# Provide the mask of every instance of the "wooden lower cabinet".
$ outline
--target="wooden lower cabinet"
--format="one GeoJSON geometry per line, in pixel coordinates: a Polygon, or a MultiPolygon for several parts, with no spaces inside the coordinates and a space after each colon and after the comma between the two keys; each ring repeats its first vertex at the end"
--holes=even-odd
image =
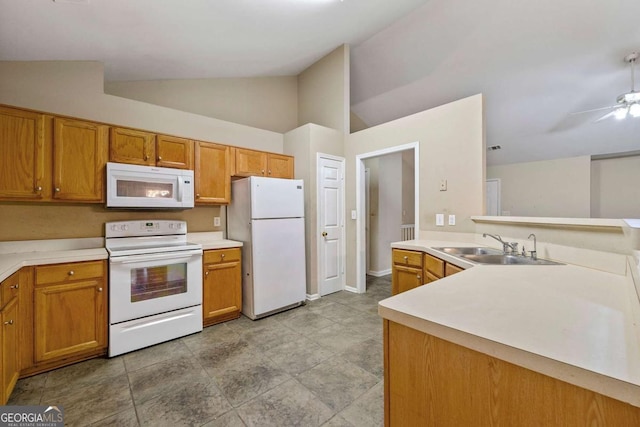
{"type": "Polygon", "coordinates": [[[530,370],[384,319],[384,386],[385,426],[435,426],[439,427],[478,426],[607,426],[640,426],[640,408],[530,370]]]}
{"type": "Polygon", "coordinates": [[[241,251],[239,247],[230,249],[210,250],[204,251],[203,258],[203,326],[208,326],[237,318],[241,315],[242,301],[241,251]]]}
{"type": "Polygon", "coordinates": [[[15,385],[20,373],[20,337],[21,319],[19,315],[19,299],[18,295],[19,287],[19,273],[16,272],[0,284],[1,299],[0,304],[0,348],[2,352],[0,359],[0,373],[1,377],[0,404],[5,405],[15,385]]]}
{"type": "Polygon", "coordinates": [[[74,356],[81,356],[85,353],[106,353],[107,343],[107,287],[105,279],[106,261],[91,261],[78,263],[60,264],[36,267],[36,281],[34,291],[34,364],[63,359],[74,356]]]}
{"type": "Polygon", "coordinates": [[[416,251],[400,249],[392,249],[392,295],[394,295],[457,273],[463,271],[464,269],[429,254],[416,251]]]}

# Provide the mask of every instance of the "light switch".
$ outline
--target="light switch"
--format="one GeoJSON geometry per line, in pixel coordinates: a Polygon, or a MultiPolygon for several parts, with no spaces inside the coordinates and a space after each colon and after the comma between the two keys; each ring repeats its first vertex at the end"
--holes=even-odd
{"type": "Polygon", "coordinates": [[[444,226],[444,214],[436,214],[436,226],[444,226]]]}
{"type": "Polygon", "coordinates": [[[447,191],[447,181],[448,180],[444,179],[440,181],[440,191],[447,191]]]}
{"type": "Polygon", "coordinates": [[[352,220],[356,220],[357,218],[357,211],[355,210],[351,210],[351,218],[352,220]]]}
{"type": "Polygon", "coordinates": [[[220,217],[214,217],[214,226],[218,227],[219,226],[221,225],[220,217]]]}
{"type": "Polygon", "coordinates": [[[449,215],[448,218],[448,225],[452,226],[455,225],[455,215],[449,215]]]}

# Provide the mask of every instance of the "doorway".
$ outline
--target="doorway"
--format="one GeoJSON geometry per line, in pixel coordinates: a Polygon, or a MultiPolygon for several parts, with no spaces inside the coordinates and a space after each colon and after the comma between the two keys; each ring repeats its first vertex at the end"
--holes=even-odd
{"type": "MultiPolygon", "coordinates": [[[[411,143],[362,154],[356,156],[356,206],[358,214],[356,218],[356,289],[350,288],[349,290],[359,293],[366,293],[367,255],[367,232],[366,228],[367,220],[366,216],[367,210],[366,206],[368,202],[366,193],[367,181],[365,170],[367,169],[365,162],[369,159],[379,158],[390,154],[399,153],[405,151],[413,150],[414,176],[414,190],[413,201],[414,221],[416,233],[416,238],[419,228],[419,142],[413,142],[411,143]]],[[[398,227],[398,236],[392,241],[400,241],[400,227],[398,227]]],[[[388,254],[390,254],[390,248],[388,248],[388,254]]],[[[391,255],[387,255],[389,259],[391,255]]]]}

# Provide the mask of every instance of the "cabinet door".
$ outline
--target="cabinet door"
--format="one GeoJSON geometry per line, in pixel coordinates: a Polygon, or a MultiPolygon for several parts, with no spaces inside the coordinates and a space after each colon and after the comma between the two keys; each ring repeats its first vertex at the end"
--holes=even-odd
{"type": "Polygon", "coordinates": [[[266,176],[267,164],[267,153],[252,150],[236,148],[236,154],[235,175],[247,177],[250,176],[266,176]]]}
{"type": "Polygon", "coordinates": [[[50,196],[50,170],[47,166],[47,154],[45,148],[45,122],[44,115],[15,109],[0,107],[0,198],[7,199],[39,200],[50,196]]]}
{"type": "Polygon", "coordinates": [[[422,269],[400,266],[394,266],[392,270],[392,295],[394,295],[421,286],[424,282],[422,278],[422,269]]]}
{"type": "Polygon", "coordinates": [[[193,141],[188,139],[163,135],[157,135],[156,146],[157,153],[156,164],[157,166],[181,169],[186,169],[193,170],[194,157],[193,156],[193,141]]]}
{"type": "Polygon", "coordinates": [[[102,279],[93,279],[74,282],[36,287],[35,292],[35,318],[34,322],[35,344],[35,358],[37,362],[41,362],[66,356],[85,351],[97,350],[106,347],[107,325],[106,307],[107,303],[106,299],[107,291],[102,279]]]}
{"type": "Polygon", "coordinates": [[[241,263],[238,258],[237,260],[215,264],[204,264],[203,280],[203,322],[205,326],[239,317],[241,310],[242,303],[241,288],[241,263]]]}
{"type": "Polygon", "coordinates": [[[446,263],[445,266],[445,276],[448,276],[464,271],[464,269],[452,264],[448,263],[446,263]]]}
{"type": "Polygon", "coordinates": [[[229,163],[229,147],[222,145],[196,141],[195,144],[195,204],[229,204],[231,197],[231,189],[229,163]]]}
{"type": "Polygon", "coordinates": [[[118,128],[111,128],[110,134],[109,151],[109,161],[114,162],[152,166],[156,166],[156,157],[155,134],[130,129],[118,128]]]}
{"type": "Polygon", "coordinates": [[[15,385],[18,378],[20,369],[19,364],[19,333],[18,302],[18,298],[13,298],[3,309],[0,317],[1,321],[2,365],[2,389],[1,398],[2,404],[5,404],[15,385]]]}
{"type": "Polygon", "coordinates": [[[290,156],[276,154],[270,153],[268,156],[268,176],[277,178],[281,178],[294,179],[294,158],[290,156]]]}
{"type": "Polygon", "coordinates": [[[53,171],[54,199],[59,200],[98,202],[104,201],[104,172],[107,154],[107,141],[108,127],[94,123],[62,118],[54,118],[53,154],[53,171]]]}

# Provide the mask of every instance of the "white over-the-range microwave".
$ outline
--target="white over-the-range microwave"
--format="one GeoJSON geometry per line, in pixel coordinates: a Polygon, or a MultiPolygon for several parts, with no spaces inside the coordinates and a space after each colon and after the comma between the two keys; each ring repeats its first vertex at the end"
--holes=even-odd
{"type": "Polygon", "coordinates": [[[136,208],[185,209],[194,207],[194,172],[190,170],[124,164],[108,162],[106,167],[107,189],[107,198],[106,207],[111,208],[136,208]]]}

